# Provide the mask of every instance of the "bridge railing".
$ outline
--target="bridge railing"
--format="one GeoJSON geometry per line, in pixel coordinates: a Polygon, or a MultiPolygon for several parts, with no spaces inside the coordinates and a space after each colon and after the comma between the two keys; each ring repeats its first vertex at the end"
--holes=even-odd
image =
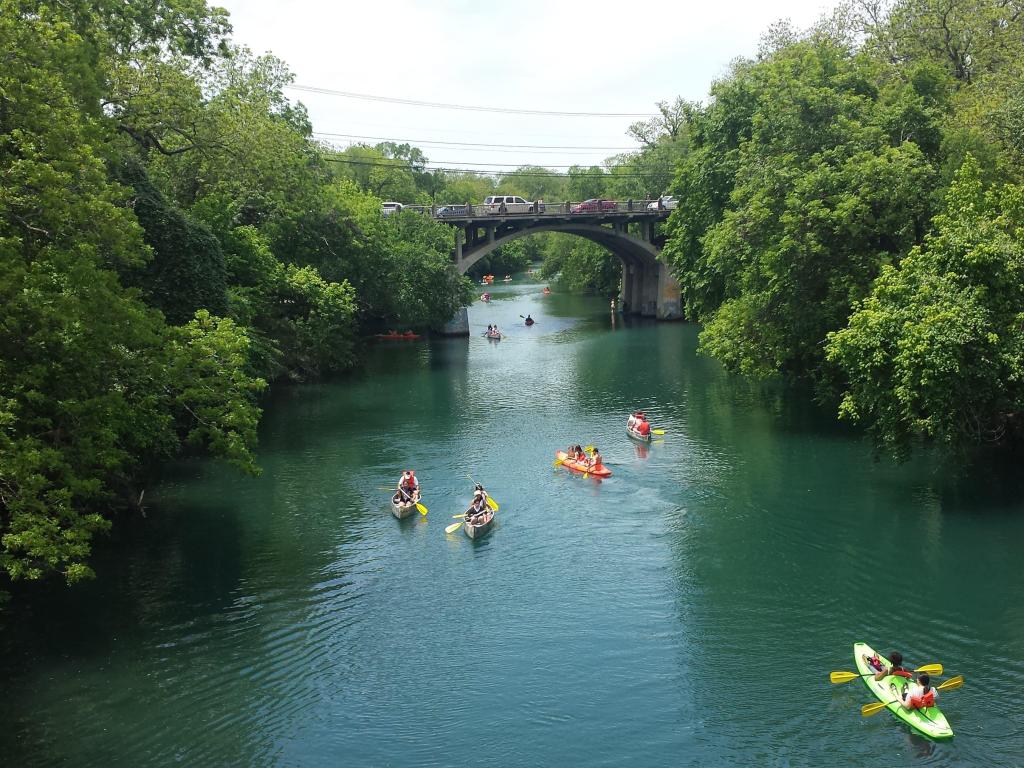
{"type": "Polygon", "coordinates": [[[644,214],[658,210],[658,198],[620,201],[602,200],[595,202],[584,201],[553,203],[538,201],[528,211],[502,212],[491,205],[462,203],[446,204],[437,204],[429,206],[405,205],[402,210],[414,211],[443,220],[506,216],[512,218],[543,217],[575,217],[594,216],[606,214],[644,214]]]}

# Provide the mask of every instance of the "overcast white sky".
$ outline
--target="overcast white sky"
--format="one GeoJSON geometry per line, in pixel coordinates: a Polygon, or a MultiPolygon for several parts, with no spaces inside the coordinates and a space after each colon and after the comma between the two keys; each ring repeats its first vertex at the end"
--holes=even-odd
{"type": "MultiPolygon", "coordinates": [[[[218,0],[231,14],[235,41],[261,53],[269,51],[285,61],[296,76],[295,84],[363,94],[443,103],[523,109],[584,112],[651,113],[657,101],[682,97],[704,102],[712,81],[723,74],[731,58],[755,55],[760,35],[775,21],[788,17],[797,27],[806,27],[835,5],[834,0],[802,0],[714,2],[576,0],[572,2],[515,0],[499,3],[463,0],[349,2],[257,0],[218,0]]],[[[630,148],[624,129],[636,118],[515,115],[418,107],[291,91],[289,95],[307,105],[316,132],[367,136],[370,144],[382,139],[406,140],[421,147],[432,163],[471,168],[472,163],[560,165],[597,163],[615,150],[507,149],[510,144],[630,148]],[[503,144],[505,150],[460,146],[427,146],[428,141],[503,144]]],[[[481,165],[480,172],[499,172],[500,168],[481,165]]],[[[341,147],[358,139],[334,138],[341,147]]]]}

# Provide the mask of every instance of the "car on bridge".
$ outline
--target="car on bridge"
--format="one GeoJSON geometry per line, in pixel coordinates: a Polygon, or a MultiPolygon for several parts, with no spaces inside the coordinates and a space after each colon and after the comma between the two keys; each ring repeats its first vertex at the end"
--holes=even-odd
{"type": "Polygon", "coordinates": [[[494,215],[533,213],[537,212],[544,213],[545,207],[542,202],[535,203],[518,196],[506,195],[492,195],[485,198],[483,205],[484,212],[494,215]]]}
{"type": "Polygon", "coordinates": [[[464,216],[468,214],[468,206],[463,204],[461,205],[447,205],[441,206],[436,209],[436,216],[441,217],[464,216]]]}
{"type": "Polygon", "coordinates": [[[678,206],[678,202],[677,198],[671,195],[665,195],[647,205],[648,210],[673,210],[678,206]]]}
{"type": "Polygon", "coordinates": [[[581,213],[597,213],[617,210],[617,204],[615,200],[599,199],[590,199],[574,204],[570,205],[570,212],[574,214],[581,213]]]}
{"type": "Polygon", "coordinates": [[[383,216],[387,217],[403,209],[403,204],[396,202],[389,201],[384,203],[383,201],[381,209],[383,216]]]}

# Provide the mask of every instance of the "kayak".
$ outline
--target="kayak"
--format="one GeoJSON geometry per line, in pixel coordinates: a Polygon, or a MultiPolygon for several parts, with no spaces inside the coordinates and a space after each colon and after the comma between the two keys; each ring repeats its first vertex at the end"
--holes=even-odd
{"type": "Polygon", "coordinates": [[[411,332],[406,333],[384,334],[376,334],[377,338],[393,340],[414,340],[420,338],[420,334],[416,334],[411,332]]]}
{"type": "Polygon", "coordinates": [[[480,299],[485,302],[489,302],[491,297],[489,293],[485,293],[481,295],[480,299]]]}
{"type": "Polygon", "coordinates": [[[551,290],[547,288],[546,287],[543,291],[544,296],[545,295],[549,295],[551,292],[551,290]]]}
{"type": "Polygon", "coordinates": [[[854,660],[863,681],[870,691],[880,700],[888,703],[887,709],[914,730],[933,740],[948,740],[953,738],[953,730],[938,706],[917,710],[908,710],[895,700],[897,696],[890,686],[895,684],[900,696],[910,681],[905,678],[890,675],[885,677],[880,681],[875,681],[873,675],[875,670],[865,661],[864,656],[872,657],[876,652],[865,643],[854,643],[854,660]]]}
{"type": "Polygon", "coordinates": [[[567,454],[563,451],[556,451],[556,459],[562,459],[562,465],[567,467],[572,470],[583,473],[587,473],[592,476],[599,477],[610,477],[612,473],[606,466],[601,465],[595,468],[590,468],[586,462],[579,462],[575,460],[566,458],[567,454]]]}
{"type": "Polygon", "coordinates": [[[649,433],[646,435],[644,435],[631,428],[627,427],[627,432],[631,438],[643,442],[651,442],[653,438],[653,434],[649,433]]]}
{"type": "Polygon", "coordinates": [[[478,525],[474,525],[468,522],[464,524],[463,529],[468,537],[472,539],[476,539],[481,538],[491,531],[494,520],[494,513],[492,509],[486,515],[484,521],[478,525]]]}
{"type": "Polygon", "coordinates": [[[483,334],[489,339],[494,340],[501,340],[502,336],[501,332],[496,334],[488,333],[483,334]]]}
{"type": "Polygon", "coordinates": [[[535,321],[533,320],[527,320],[526,319],[525,324],[527,327],[531,326],[535,324],[535,321]]]}

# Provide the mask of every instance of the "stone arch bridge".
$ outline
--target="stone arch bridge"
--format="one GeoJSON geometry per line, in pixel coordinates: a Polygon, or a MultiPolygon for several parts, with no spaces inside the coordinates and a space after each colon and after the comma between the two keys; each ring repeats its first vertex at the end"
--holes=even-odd
{"type": "Polygon", "coordinates": [[[531,203],[522,211],[509,212],[505,206],[491,212],[488,206],[436,206],[422,211],[456,228],[456,241],[453,258],[460,274],[465,274],[475,263],[506,243],[518,238],[541,232],[561,232],[585,238],[602,245],[621,260],[623,272],[620,300],[624,311],[665,320],[682,319],[679,285],[664,262],[659,258],[664,239],[656,234],[656,225],[670,214],[655,201],[642,200],[623,202],[600,200],[581,203],[549,204],[531,203]]]}

